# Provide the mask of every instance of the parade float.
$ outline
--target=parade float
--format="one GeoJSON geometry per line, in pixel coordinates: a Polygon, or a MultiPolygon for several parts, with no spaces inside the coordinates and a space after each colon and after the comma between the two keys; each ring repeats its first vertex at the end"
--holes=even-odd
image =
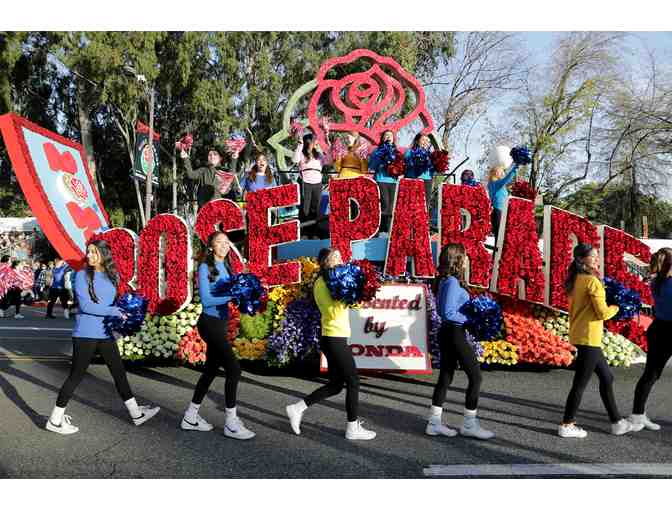
{"type": "MultiPolygon", "coordinates": [[[[319,313],[312,297],[312,286],[319,270],[314,257],[322,246],[339,248],[345,261],[368,259],[379,268],[385,281],[374,298],[351,309],[351,348],[359,369],[428,374],[439,359],[437,336],[440,321],[431,284],[440,247],[451,242],[463,243],[469,260],[468,281],[474,297],[483,296],[484,307],[474,306],[473,323],[488,322],[488,328],[474,327],[470,338],[479,357],[486,365],[568,367],[576,351],[568,342],[567,301],[562,286],[575,243],[590,242],[599,249],[601,273],[621,285],[615,295],[636,296],[630,315],[606,323],[603,349],[610,364],[626,366],[642,359],[647,344],[637,305],[651,306],[651,293],[641,277],[630,272],[624,261],[625,254],[647,264],[651,254],[647,244],[615,228],[594,225],[574,213],[547,206],[543,210],[543,235],[537,236],[534,191],[518,182],[506,203],[494,251],[486,246],[492,206],[483,186],[441,183],[438,204],[438,235],[432,236],[422,180],[399,178],[389,236],[378,236],[381,220],[379,189],[372,179],[365,177],[329,181],[329,240],[302,242],[298,220],[271,223],[271,211],[300,205],[299,185],[289,184],[249,193],[245,209],[227,199],[213,200],[200,209],[193,231],[183,219],[173,214],[157,214],[139,234],[124,228],[112,228],[96,191],[82,146],[10,113],[0,117],[0,127],[18,180],[43,231],[62,257],[77,268],[83,263],[86,242],[93,237],[108,241],[121,277],[119,293],[133,291],[147,298],[147,315],[138,332],[117,339],[123,359],[137,362],[203,364],[208,351],[195,326],[201,310],[194,277],[195,259],[211,232],[246,231],[248,260],[233,248],[228,259],[235,272],[248,271],[258,276],[268,291],[264,309],[250,316],[231,305],[228,337],[238,357],[269,367],[284,367],[308,359],[318,359],[319,313]],[[498,312],[500,321],[487,322],[481,314],[498,312]],[[352,201],[357,203],[359,215],[350,217],[352,201]]],[[[269,140],[280,168],[285,169],[294,150],[285,143],[303,129],[310,129],[326,151],[328,133],[357,131],[373,150],[385,130],[396,132],[409,126],[429,136],[434,147],[430,157],[438,171],[448,171],[448,157],[434,131],[420,82],[391,59],[364,49],[327,61],[320,68],[315,79],[301,87],[288,101],[281,130],[269,140]],[[361,70],[343,75],[335,71],[345,65],[361,70]],[[328,122],[322,110],[325,102],[330,105],[328,122]],[[307,112],[297,111],[307,101],[307,112]]],[[[390,154],[387,164],[400,167],[400,153],[390,154]]]]}

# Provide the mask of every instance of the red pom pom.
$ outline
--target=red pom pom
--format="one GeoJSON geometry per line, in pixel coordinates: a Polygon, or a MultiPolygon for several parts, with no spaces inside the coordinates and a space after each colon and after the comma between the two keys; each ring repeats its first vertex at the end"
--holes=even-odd
{"type": "Polygon", "coordinates": [[[444,173],[448,172],[449,168],[449,163],[450,157],[448,152],[444,150],[436,150],[431,153],[430,157],[434,167],[438,173],[444,173]]]}
{"type": "Polygon", "coordinates": [[[388,166],[388,173],[390,176],[397,177],[403,176],[405,172],[405,163],[403,155],[399,150],[395,159],[395,160],[391,162],[388,166]]]}
{"type": "Polygon", "coordinates": [[[512,195],[517,197],[534,201],[537,195],[537,191],[533,188],[532,188],[528,182],[522,180],[518,180],[512,185],[511,192],[512,195]]]}
{"type": "Polygon", "coordinates": [[[381,286],[382,282],[382,278],[377,268],[367,259],[353,261],[354,264],[360,267],[365,278],[361,301],[365,302],[373,300],[381,286]]]}

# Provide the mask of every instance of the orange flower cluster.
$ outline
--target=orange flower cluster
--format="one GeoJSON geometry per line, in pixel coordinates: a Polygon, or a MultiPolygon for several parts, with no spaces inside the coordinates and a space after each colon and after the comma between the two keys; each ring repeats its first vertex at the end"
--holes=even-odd
{"type": "Polygon", "coordinates": [[[572,363],[575,347],[547,330],[536,320],[530,316],[521,315],[505,311],[503,315],[506,332],[505,340],[518,348],[518,362],[557,366],[568,366],[572,363]]]}

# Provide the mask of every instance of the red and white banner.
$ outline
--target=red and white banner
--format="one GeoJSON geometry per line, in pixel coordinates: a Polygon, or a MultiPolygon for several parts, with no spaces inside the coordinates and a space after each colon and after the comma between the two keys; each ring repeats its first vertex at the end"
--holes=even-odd
{"type": "MultiPolygon", "coordinates": [[[[422,374],[431,374],[431,364],[428,345],[428,311],[426,289],[424,285],[383,285],[373,300],[364,304],[361,308],[354,308],[350,310],[351,335],[349,344],[359,370],[368,370],[422,374]]],[[[321,371],[327,370],[327,359],[321,355],[321,371]]]]}

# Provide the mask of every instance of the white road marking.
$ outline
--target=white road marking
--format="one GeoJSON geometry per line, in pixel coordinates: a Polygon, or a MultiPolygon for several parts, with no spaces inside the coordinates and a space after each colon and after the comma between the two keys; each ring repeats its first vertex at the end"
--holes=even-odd
{"type": "Polygon", "coordinates": [[[430,477],[481,477],[552,476],[672,476],[672,463],[618,463],[610,464],[588,463],[569,463],[565,464],[477,464],[455,465],[431,465],[423,470],[424,475],[430,477]]]}

